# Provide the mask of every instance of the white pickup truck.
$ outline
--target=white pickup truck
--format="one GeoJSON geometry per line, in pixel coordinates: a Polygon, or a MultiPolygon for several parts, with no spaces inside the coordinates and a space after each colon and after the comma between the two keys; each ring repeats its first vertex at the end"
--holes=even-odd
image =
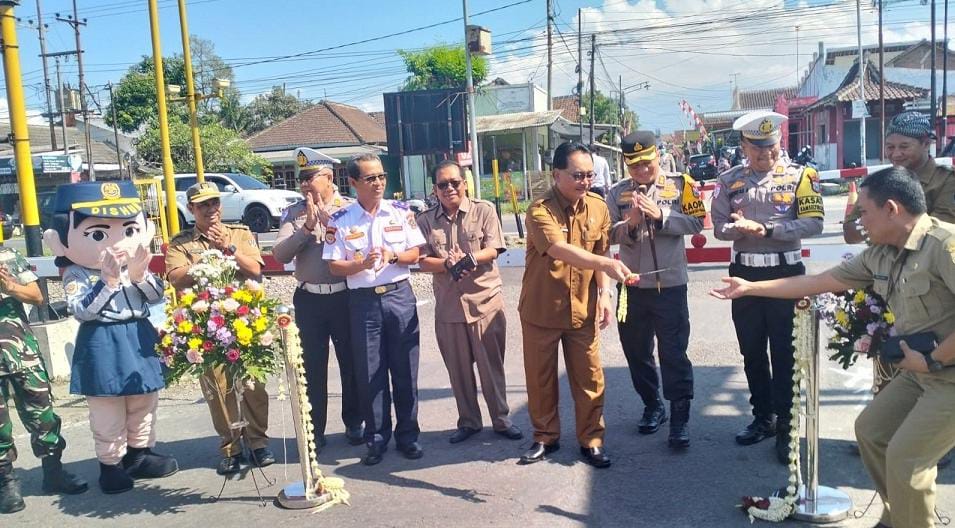
{"type": "MultiPolygon", "coordinates": [[[[222,208],[222,221],[228,223],[244,223],[254,232],[267,232],[278,225],[282,212],[290,205],[302,199],[301,194],[292,191],[272,189],[263,183],[247,175],[238,173],[205,173],[205,180],[216,184],[222,194],[221,198],[222,208]]],[[[177,206],[179,213],[179,222],[182,228],[195,222],[186,205],[186,190],[197,182],[196,174],[176,174],[175,179],[175,186],[177,206]]]]}

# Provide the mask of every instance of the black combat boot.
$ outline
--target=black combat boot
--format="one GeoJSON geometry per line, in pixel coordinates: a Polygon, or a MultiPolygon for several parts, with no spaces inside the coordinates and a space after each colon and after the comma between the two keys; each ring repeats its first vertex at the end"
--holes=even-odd
{"type": "Polygon", "coordinates": [[[138,448],[128,447],[127,451],[122,460],[122,466],[126,471],[129,476],[135,479],[146,478],[162,478],[176,473],[179,469],[177,461],[173,457],[162,455],[152,452],[150,448],[138,448]]]}
{"type": "Polygon", "coordinates": [[[101,489],[104,494],[116,494],[125,492],[131,490],[134,485],[133,479],[127,473],[121,464],[111,465],[104,464],[100,461],[100,471],[99,484],[101,489]]]}
{"type": "Polygon", "coordinates": [[[45,493],[59,493],[71,495],[80,494],[86,492],[88,488],[88,483],[83,479],[72,474],[64,469],[61,461],[62,447],[59,447],[52,453],[41,458],[43,473],[43,479],[42,488],[45,493]]]}
{"type": "Polygon", "coordinates": [[[655,401],[646,405],[642,418],[638,423],[638,432],[641,434],[654,434],[667,420],[667,415],[664,404],[658,397],[655,401]]]}
{"type": "Polygon", "coordinates": [[[690,408],[690,399],[671,400],[671,406],[670,429],[668,439],[668,444],[671,449],[683,449],[689,447],[690,443],[688,428],[688,424],[690,408]]]}
{"type": "Polygon", "coordinates": [[[14,513],[23,510],[25,506],[20,490],[19,483],[14,474],[12,464],[10,463],[4,463],[0,465],[0,514],[5,514],[14,513]]]}

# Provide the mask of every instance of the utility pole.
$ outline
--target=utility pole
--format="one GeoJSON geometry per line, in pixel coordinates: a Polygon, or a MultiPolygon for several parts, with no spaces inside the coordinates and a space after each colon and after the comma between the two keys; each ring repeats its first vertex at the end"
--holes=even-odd
{"type": "Polygon", "coordinates": [[[943,59],[942,99],[942,127],[939,144],[944,148],[947,144],[947,131],[948,127],[947,100],[948,95],[947,91],[948,57],[948,0],[945,0],[944,4],[943,25],[943,40],[945,44],[943,59]]]}
{"type": "MultiPolygon", "coordinates": [[[[552,36],[553,4],[553,0],[546,0],[547,14],[547,83],[546,88],[547,96],[547,110],[549,111],[553,109],[552,101],[553,97],[552,91],[553,77],[552,36]]],[[[548,127],[548,132],[546,136],[546,151],[549,152],[552,146],[552,133],[550,127],[548,127]]]]}
{"type": "Polygon", "coordinates": [[[578,110],[579,140],[582,144],[584,137],[582,115],[583,109],[583,69],[582,71],[583,63],[582,32],[582,9],[578,9],[578,65],[577,63],[578,79],[577,87],[578,95],[578,110]]]}
{"type": "Polygon", "coordinates": [[[116,109],[114,104],[114,97],[113,86],[110,81],[107,85],[110,97],[110,105],[113,128],[114,136],[114,140],[120,177],[122,180],[123,168],[123,163],[120,145],[119,144],[119,137],[117,125],[116,109]]]}
{"type": "MultiPolygon", "coordinates": [[[[931,14],[931,50],[930,54],[931,66],[931,104],[930,109],[931,115],[932,131],[937,133],[938,127],[938,118],[936,76],[937,69],[936,66],[936,50],[937,46],[936,41],[936,5],[935,0],[931,0],[930,4],[931,14]]],[[[939,152],[937,143],[935,147],[935,152],[939,152]]]]}
{"type": "Polygon", "coordinates": [[[880,161],[885,162],[885,124],[886,120],[885,113],[885,99],[884,92],[885,84],[884,61],[883,19],[883,4],[882,0],[878,0],[878,33],[880,84],[879,89],[880,111],[880,161]]]}
{"type": "Polygon", "coordinates": [[[83,62],[83,52],[81,44],[80,30],[80,26],[86,26],[86,20],[80,20],[78,16],[77,5],[76,0],[73,0],[72,4],[73,8],[73,14],[63,18],[56,14],[56,20],[67,23],[73,28],[75,36],[77,61],[78,63],[80,100],[84,126],[84,138],[86,146],[86,152],[88,167],[88,173],[90,181],[95,181],[95,176],[94,161],[92,155],[92,150],[88,106],[86,100],[86,94],[88,90],[85,82],[85,78],[83,62]]]}
{"type": "Polygon", "coordinates": [[[795,29],[795,42],[796,64],[796,85],[798,89],[800,80],[800,68],[799,45],[799,34],[800,26],[796,24],[795,29]]]}
{"type": "Polygon", "coordinates": [[[590,140],[589,144],[592,145],[595,141],[595,111],[595,73],[596,51],[596,34],[592,33],[591,38],[590,67],[590,102],[589,106],[590,120],[590,140]]]}
{"type": "Polygon", "coordinates": [[[463,17],[465,37],[466,77],[467,101],[470,126],[471,154],[475,193],[475,198],[481,199],[481,176],[480,155],[477,131],[477,121],[475,108],[473,78],[470,46],[467,38],[468,16],[468,11],[467,0],[463,0],[463,17]]]}
{"type": "Polygon", "coordinates": [[[61,122],[61,129],[63,141],[63,149],[64,155],[69,155],[69,145],[66,122],[65,118],[67,114],[66,100],[64,96],[64,90],[61,76],[60,63],[61,56],[65,58],[75,54],[75,51],[63,51],[63,52],[46,53],[46,57],[53,57],[55,61],[55,65],[57,86],[58,100],[60,109],[59,114],[61,122]]]}
{"type": "Polygon", "coordinates": [[[865,106],[866,99],[865,92],[865,64],[861,34],[861,0],[856,0],[857,6],[857,30],[859,74],[859,89],[860,93],[859,98],[863,103],[864,107],[860,120],[860,166],[866,166],[866,122],[867,106],[865,106]]]}
{"type": "Polygon", "coordinates": [[[42,19],[41,0],[36,0],[37,20],[37,28],[39,39],[44,79],[44,83],[47,111],[48,116],[51,142],[51,150],[57,150],[57,145],[53,107],[47,57],[45,33],[46,27],[42,19]]]}

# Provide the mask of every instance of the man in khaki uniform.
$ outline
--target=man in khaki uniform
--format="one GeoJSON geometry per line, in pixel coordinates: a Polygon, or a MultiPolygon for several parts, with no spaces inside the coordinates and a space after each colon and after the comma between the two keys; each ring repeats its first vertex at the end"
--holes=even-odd
{"type": "Polygon", "coordinates": [[[327,422],[329,338],[333,342],[342,384],[342,420],[345,426],[345,436],[350,445],[363,445],[362,421],[350,334],[350,320],[347,308],[349,298],[345,278],[330,273],[328,262],[322,259],[325,239],[334,236],[327,228],[331,215],[354,201],[339,194],[333,182],[334,176],[333,165],[341,161],[309,148],[297,148],[296,153],[296,174],[305,198],[289,207],[283,214],[278,234],[272,252],[276,259],[283,263],[295,262],[294,276],[300,282],[293,296],[293,306],[303,348],[303,355],[315,442],[319,450],[326,445],[325,433],[327,422]]]}
{"type": "MultiPolygon", "coordinates": [[[[208,181],[192,185],[186,192],[189,210],[195,218],[195,227],[183,230],[170,241],[166,254],[165,263],[169,281],[178,291],[194,286],[194,280],[188,273],[189,267],[199,262],[202,253],[212,248],[234,257],[239,268],[236,274],[237,280],[258,279],[264,264],[252,233],[246,227],[221,224],[220,194],[216,185],[208,181]]],[[[268,445],[268,397],[264,384],[256,382],[253,389],[244,390],[242,400],[242,416],[249,424],[240,429],[231,429],[230,424],[236,421],[238,416],[235,392],[232,381],[225,376],[222,368],[208,370],[201,378],[204,394],[210,409],[214,426],[221,439],[220,448],[223,457],[216,470],[221,476],[238,472],[244,459],[240,439],[244,439],[247,448],[251,450],[252,462],[259,467],[269,466],[276,461],[268,445]]]]}
{"type": "Polygon", "coordinates": [[[463,171],[454,161],[442,161],[433,170],[434,192],[441,203],[417,215],[417,222],[427,242],[419,265],[422,271],[433,273],[433,287],[435,298],[435,330],[438,346],[447,368],[459,415],[457,429],[449,439],[451,443],[460,443],[481,430],[482,424],[474,372],[476,364],[494,432],[511,439],[520,439],[524,434],[510,421],[506,393],[504,363],[506,328],[501,278],[495,260],[506,249],[493,203],[481,200],[472,200],[465,196],[463,171]],[[475,267],[456,276],[452,272],[453,266],[462,260],[474,262],[475,267]]]}
{"type": "Polygon", "coordinates": [[[942,456],[955,446],[955,298],[955,226],[928,216],[924,192],[908,170],[899,166],[875,172],[862,182],[859,203],[862,223],[873,245],[854,258],[820,275],[793,277],[753,283],[736,277],[722,279],[730,286],[712,293],[718,297],[762,296],[792,299],[829,291],[834,292],[870,287],[884,297],[896,317],[895,328],[900,336],[931,331],[939,342],[934,350],[914,351],[902,342],[904,357],[897,365],[902,371],[868,405],[856,420],[855,429],[863,461],[885,505],[878,527],[933,528],[934,522],[936,465],[942,456]]]}
{"type": "Polygon", "coordinates": [[[562,344],[568,379],[575,404],[577,437],[584,460],[595,467],[609,467],[611,462],[603,447],[604,426],[603,415],[604,378],[599,356],[599,328],[604,329],[613,319],[610,279],[624,282],[630,275],[630,270],[621,262],[604,256],[609,248],[610,215],[606,204],[597,194],[587,192],[594,174],[593,161],[589,149],[582,144],[569,142],[559,146],[554,153],[553,188],[529,207],[526,215],[527,237],[526,264],[519,306],[523,335],[523,347],[529,412],[534,431],[534,443],[521,457],[520,464],[535,463],[559,448],[560,425],[558,407],[557,347],[562,344]]]}

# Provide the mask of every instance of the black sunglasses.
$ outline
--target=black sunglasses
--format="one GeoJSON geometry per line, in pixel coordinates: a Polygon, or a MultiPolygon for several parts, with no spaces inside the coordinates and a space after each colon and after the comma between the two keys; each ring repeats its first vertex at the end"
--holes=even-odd
{"type": "Polygon", "coordinates": [[[463,180],[449,180],[434,184],[440,190],[446,190],[450,187],[457,189],[463,182],[463,180]]]}
{"type": "Polygon", "coordinates": [[[379,180],[383,181],[387,181],[387,173],[376,174],[367,176],[362,178],[362,181],[368,184],[372,184],[379,180]]]}
{"type": "Polygon", "coordinates": [[[595,172],[592,171],[588,172],[579,172],[569,173],[572,178],[576,181],[592,180],[596,176],[595,172]]]}

